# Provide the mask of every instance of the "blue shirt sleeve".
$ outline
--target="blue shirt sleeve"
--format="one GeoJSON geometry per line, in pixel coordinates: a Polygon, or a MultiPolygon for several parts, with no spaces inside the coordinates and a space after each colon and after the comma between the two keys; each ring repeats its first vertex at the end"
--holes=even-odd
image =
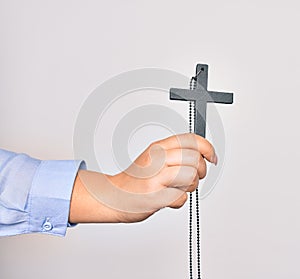
{"type": "Polygon", "coordinates": [[[62,160],[47,160],[43,161],[32,158],[25,154],[20,154],[0,149],[0,236],[6,236],[29,233],[44,233],[62,236],[66,235],[66,230],[69,225],[68,221],[71,197],[74,183],[78,170],[86,168],[84,161],[80,161],[70,160],[66,161],[62,160]]]}

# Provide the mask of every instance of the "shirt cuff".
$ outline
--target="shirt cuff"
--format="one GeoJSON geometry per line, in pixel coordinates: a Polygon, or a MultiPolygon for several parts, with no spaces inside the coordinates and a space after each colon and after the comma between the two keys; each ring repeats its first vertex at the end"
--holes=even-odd
{"type": "Polygon", "coordinates": [[[70,206],[70,202],[74,183],[77,173],[79,169],[86,169],[85,161],[62,161],[47,160],[41,162],[34,176],[28,202],[29,221],[28,232],[36,232],[64,236],[66,233],[67,227],[71,225],[68,222],[70,206]]]}

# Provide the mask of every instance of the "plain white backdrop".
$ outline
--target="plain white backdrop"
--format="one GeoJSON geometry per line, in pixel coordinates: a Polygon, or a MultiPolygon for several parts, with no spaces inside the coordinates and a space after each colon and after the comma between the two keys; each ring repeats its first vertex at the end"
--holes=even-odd
{"type": "MultiPolygon", "coordinates": [[[[299,152],[300,133],[299,129],[300,79],[299,5],[297,1],[155,1],[136,0],[88,1],[40,1],[0,0],[0,7],[0,147],[18,152],[24,152],[41,159],[73,159],[72,138],[77,115],[86,98],[102,82],[122,72],[145,67],[154,67],[173,70],[188,76],[193,75],[197,61],[210,64],[209,89],[235,91],[235,105],[218,107],[226,133],[226,161],[221,179],[212,194],[201,202],[202,256],[203,278],[213,279],[300,278],[299,261],[300,253],[299,152]]],[[[39,278],[188,278],[188,207],[178,210],[164,210],[143,223],[131,225],[80,225],[69,230],[65,238],[31,235],[0,239],[0,279],[39,278]]],[[[160,137],[166,132],[157,128],[153,133],[147,130],[144,135],[160,137]]],[[[109,130],[97,131],[97,137],[105,142],[109,130]]],[[[141,143],[130,147],[134,154],[145,147],[141,143]]],[[[109,159],[109,152],[97,156],[109,159]]],[[[135,138],[146,142],[139,133],[135,138]]],[[[113,166],[109,165],[105,167],[113,172],[113,166]]]]}

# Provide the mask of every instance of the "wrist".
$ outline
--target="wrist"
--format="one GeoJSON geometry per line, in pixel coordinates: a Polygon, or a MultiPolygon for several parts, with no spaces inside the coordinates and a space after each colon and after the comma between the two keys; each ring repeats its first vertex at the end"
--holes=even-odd
{"type": "Polygon", "coordinates": [[[105,181],[111,177],[105,174],[94,172],[80,170],[76,178],[73,189],[70,206],[69,221],[71,223],[116,223],[123,222],[123,213],[113,208],[101,201],[101,197],[95,197],[88,188],[92,186],[101,189],[101,181],[105,181]]]}

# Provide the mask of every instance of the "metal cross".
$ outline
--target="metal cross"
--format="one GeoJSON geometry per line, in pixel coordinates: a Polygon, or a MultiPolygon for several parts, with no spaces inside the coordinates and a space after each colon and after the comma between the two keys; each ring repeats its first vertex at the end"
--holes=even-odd
{"type": "Polygon", "coordinates": [[[194,128],[194,132],[200,136],[205,137],[206,131],[206,117],[207,103],[214,103],[233,104],[233,93],[218,92],[212,91],[207,91],[208,75],[208,65],[204,64],[197,64],[196,70],[196,74],[194,78],[196,81],[196,87],[194,90],[171,88],[170,91],[170,100],[177,100],[194,101],[195,103],[194,128]]]}

